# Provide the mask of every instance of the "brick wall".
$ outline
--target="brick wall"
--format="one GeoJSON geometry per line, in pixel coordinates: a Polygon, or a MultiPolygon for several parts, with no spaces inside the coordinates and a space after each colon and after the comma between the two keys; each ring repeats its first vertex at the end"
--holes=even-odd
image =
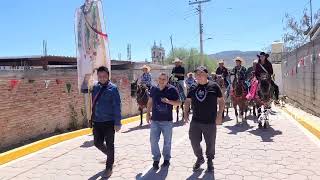
{"type": "MultiPolygon", "coordinates": [[[[76,69],[49,69],[48,71],[40,70],[18,71],[0,71],[0,152],[10,147],[14,147],[31,139],[50,135],[55,132],[59,132],[64,131],[73,127],[81,128],[87,125],[83,114],[85,101],[83,94],[78,94],[77,83],[77,73],[76,69]],[[10,80],[19,80],[18,85],[13,89],[10,88],[10,80]],[[69,94],[65,83],[71,83],[71,90],[69,94]],[[45,80],[51,80],[47,89],[45,86],[45,80]]],[[[119,88],[122,104],[122,116],[127,117],[139,114],[136,99],[131,96],[130,83],[141,75],[142,71],[138,68],[134,68],[129,70],[113,70],[111,79],[119,88]]],[[[163,69],[160,68],[152,70],[153,77],[157,78],[158,73],[163,71],[169,73],[170,69],[163,69]]]]}
{"type": "Polygon", "coordinates": [[[84,100],[82,95],[78,93],[77,86],[77,78],[76,71],[72,70],[56,70],[52,71],[34,70],[27,72],[20,72],[0,71],[0,127],[1,131],[0,140],[0,149],[2,148],[21,143],[26,140],[58,131],[65,130],[74,126],[79,128],[83,126],[83,116],[80,114],[84,104],[84,100]],[[11,89],[10,84],[10,80],[18,80],[19,82],[15,88],[11,89]],[[71,84],[70,94],[67,89],[66,82],[71,84]],[[51,80],[47,89],[45,86],[45,80],[51,80]],[[72,112],[78,115],[72,115],[75,117],[75,121],[70,120],[72,112]],[[70,110],[74,107],[74,111],[70,110]],[[57,82],[57,80],[62,82],[57,82]]]}
{"type": "Polygon", "coordinates": [[[283,88],[284,92],[290,99],[292,101],[297,104],[302,108],[316,115],[320,116],[320,60],[320,39],[305,45],[293,52],[287,55],[282,61],[282,66],[283,88]],[[299,68],[298,66],[299,62],[302,62],[299,68]]]}

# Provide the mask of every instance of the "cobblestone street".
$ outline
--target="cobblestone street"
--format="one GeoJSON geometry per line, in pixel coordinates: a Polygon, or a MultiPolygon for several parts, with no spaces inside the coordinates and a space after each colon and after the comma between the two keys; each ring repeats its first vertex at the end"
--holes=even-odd
{"type": "MultiPolygon", "coordinates": [[[[281,179],[304,180],[305,179],[320,180],[320,151],[319,140],[314,140],[308,135],[292,120],[278,110],[274,108],[270,120],[271,127],[266,130],[257,129],[257,124],[253,121],[253,117],[249,116],[248,125],[235,126],[234,111],[229,112],[230,118],[227,118],[223,125],[218,127],[217,144],[216,157],[214,161],[215,170],[213,174],[205,173],[206,164],[202,165],[203,170],[193,173],[192,167],[195,160],[188,137],[188,125],[182,125],[182,123],[175,123],[175,127],[173,133],[172,155],[171,164],[168,169],[160,169],[157,173],[151,169],[152,162],[149,139],[149,125],[138,127],[138,121],[124,126],[121,133],[116,133],[116,160],[113,174],[110,179],[148,179],[152,180],[163,179],[173,180],[192,179],[226,179],[244,180],[262,179],[264,180],[281,179]]],[[[32,179],[55,179],[64,180],[73,179],[77,180],[84,179],[101,179],[104,171],[105,156],[93,146],[92,136],[88,135],[64,142],[15,161],[4,165],[0,167],[0,180],[9,179],[19,180],[32,179]]],[[[202,148],[205,150],[204,143],[202,148]]]]}

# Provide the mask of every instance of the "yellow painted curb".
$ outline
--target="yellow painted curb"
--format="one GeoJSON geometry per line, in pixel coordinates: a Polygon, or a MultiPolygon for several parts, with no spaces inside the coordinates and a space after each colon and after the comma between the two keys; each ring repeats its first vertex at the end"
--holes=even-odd
{"type": "Polygon", "coordinates": [[[291,116],[299,123],[305,128],[319,139],[320,139],[320,129],[319,125],[316,124],[302,116],[297,115],[285,108],[282,108],[282,110],[283,110],[291,116]]]}
{"type": "MultiPolygon", "coordinates": [[[[87,129],[83,129],[71,132],[58,135],[52,137],[37,141],[33,143],[14,149],[0,154],[0,165],[2,165],[9,162],[19,158],[35,152],[61,142],[75,138],[80,136],[87,135],[92,133],[92,129],[90,128],[85,128],[87,129]]],[[[136,116],[121,120],[122,125],[128,124],[136,121],[140,120],[140,116],[136,116]]],[[[145,113],[144,116],[142,117],[145,117],[145,113]]]]}

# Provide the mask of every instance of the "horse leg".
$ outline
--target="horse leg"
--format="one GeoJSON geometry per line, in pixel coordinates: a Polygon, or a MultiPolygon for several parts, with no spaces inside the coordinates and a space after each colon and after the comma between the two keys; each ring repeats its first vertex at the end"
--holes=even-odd
{"type": "Polygon", "coordinates": [[[226,110],[226,115],[228,115],[228,113],[229,107],[227,105],[226,110]]]}
{"type": "Polygon", "coordinates": [[[222,119],[224,119],[225,115],[224,117],[225,110],[223,110],[222,119]]]}
{"type": "Polygon", "coordinates": [[[139,107],[140,115],[140,126],[142,126],[143,122],[143,108],[139,107]]]}
{"type": "Polygon", "coordinates": [[[256,105],[254,105],[253,108],[253,115],[255,118],[257,114],[256,113],[256,105]]]}
{"type": "Polygon", "coordinates": [[[182,116],[182,121],[184,117],[184,103],[181,104],[182,116]]]}
{"type": "Polygon", "coordinates": [[[237,105],[234,105],[235,114],[236,118],[236,124],[238,124],[238,116],[237,105]]]}
{"type": "Polygon", "coordinates": [[[176,109],[176,114],[177,114],[176,118],[176,122],[180,121],[179,120],[179,106],[177,106],[176,109]]]}

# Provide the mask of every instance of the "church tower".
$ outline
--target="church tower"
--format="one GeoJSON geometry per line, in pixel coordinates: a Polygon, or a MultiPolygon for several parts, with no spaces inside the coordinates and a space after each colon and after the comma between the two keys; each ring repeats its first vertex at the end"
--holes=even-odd
{"type": "Polygon", "coordinates": [[[162,46],[161,41],[160,44],[161,45],[157,46],[155,41],[154,44],[151,49],[151,50],[152,63],[159,64],[164,64],[165,56],[165,51],[163,47],[162,46]]]}

